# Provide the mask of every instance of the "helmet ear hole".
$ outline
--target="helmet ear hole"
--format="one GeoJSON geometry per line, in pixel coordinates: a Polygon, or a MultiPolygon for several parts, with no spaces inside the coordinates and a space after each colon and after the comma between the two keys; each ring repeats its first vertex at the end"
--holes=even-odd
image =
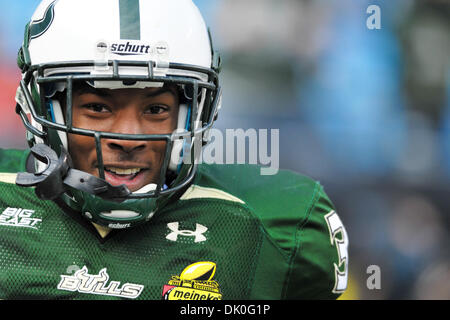
{"type": "Polygon", "coordinates": [[[187,100],[192,101],[193,99],[194,94],[193,91],[193,87],[191,86],[186,86],[185,84],[184,89],[184,96],[187,100]]]}
{"type": "MultiPolygon", "coordinates": [[[[191,85],[183,85],[182,88],[183,95],[186,101],[191,102],[193,101],[194,93],[194,87],[191,85]]],[[[201,101],[201,97],[202,95],[200,89],[197,94],[197,99],[199,103],[201,101]]]]}

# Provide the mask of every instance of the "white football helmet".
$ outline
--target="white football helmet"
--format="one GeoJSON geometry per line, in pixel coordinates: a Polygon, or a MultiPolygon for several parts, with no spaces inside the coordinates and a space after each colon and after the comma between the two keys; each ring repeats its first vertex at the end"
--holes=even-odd
{"type": "Polygon", "coordinates": [[[170,196],[186,187],[193,179],[197,168],[199,152],[193,148],[204,135],[213,125],[221,105],[221,89],[219,85],[220,57],[213,48],[208,30],[198,9],[190,0],[43,0],[26,26],[24,41],[18,56],[18,64],[24,75],[16,94],[17,110],[27,130],[27,138],[37,163],[36,172],[19,174],[16,183],[22,186],[36,186],[36,193],[43,199],[61,200],[72,209],[80,212],[93,222],[113,228],[131,227],[146,221],[167,202],[170,196]],[[150,135],[132,135],[75,128],[72,123],[72,103],[73,85],[78,82],[86,82],[93,87],[110,89],[160,87],[166,83],[177,84],[184,97],[180,101],[177,130],[172,134],[150,135]],[[158,183],[147,186],[137,192],[131,193],[125,186],[115,187],[105,181],[101,145],[102,139],[166,141],[165,158],[158,183]],[[71,166],[67,137],[68,133],[94,137],[96,142],[99,167],[99,177],[94,177],[71,166]],[[56,97],[61,93],[65,95],[66,110],[61,109],[61,103],[56,97]],[[176,177],[169,182],[166,177],[170,174],[176,177]]]}

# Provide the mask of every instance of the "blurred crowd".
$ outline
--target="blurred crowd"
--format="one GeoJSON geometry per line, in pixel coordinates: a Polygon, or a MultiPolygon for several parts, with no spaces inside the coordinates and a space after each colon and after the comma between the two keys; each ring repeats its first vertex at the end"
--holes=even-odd
{"type": "MultiPolygon", "coordinates": [[[[195,0],[212,31],[216,47],[222,53],[223,63],[222,83],[224,90],[223,109],[217,122],[218,129],[237,128],[280,129],[280,167],[302,173],[321,181],[346,226],[350,241],[350,284],[345,299],[450,299],[449,213],[450,199],[450,2],[443,0],[326,0],[195,0]],[[381,272],[381,289],[369,290],[366,285],[369,265],[379,265],[381,272]],[[381,29],[369,29],[366,23],[371,14],[366,11],[371,4],[380,7],[381,29]]],[[[14,96],[20,75],[15,65],[15,56],[21,43],[24,26],[40,0],[0,1],[1,18],[0,27],[0,148],[26,148],[25,137],[21,122],[14,112],[14,96]]]]}

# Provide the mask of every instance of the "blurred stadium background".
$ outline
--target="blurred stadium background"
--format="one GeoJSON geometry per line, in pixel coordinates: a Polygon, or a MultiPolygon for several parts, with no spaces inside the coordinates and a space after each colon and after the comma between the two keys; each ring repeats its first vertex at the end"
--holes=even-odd
{"type": "MultiPolygon", "coordinates": [[[[218,128],[256,128],[280,130],[280,168],[298,171],[321,181],[343,220],[350,238],[350,285],[344,299],[450,299],[449,215],[450,199],[450,0],[415,0],[336,0],[332,1],[282,0],[194,0],[204,15],[223,58],[224,107],[217,123],[218,128]],[[369,30],[366,25],[368,6],[373,4],[381,7],[381,30],[369,30]],[[378,265],[381,270],[381,290],[369,290],[366,285],[369,265],[378,265]]],[[[20,75],[15,63],[17,51],[22,41],[24,27],[40,0],[0,0],[0,148],[26,148],[23,126],[14,112],[14,96],[20,75]]]]}

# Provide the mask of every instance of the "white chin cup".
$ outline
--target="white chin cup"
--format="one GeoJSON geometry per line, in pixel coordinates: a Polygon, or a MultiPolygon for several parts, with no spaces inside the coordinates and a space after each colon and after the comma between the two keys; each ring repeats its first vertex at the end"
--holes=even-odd
{"type": "Polygon", "coordinates": [[[135,194],[143,194],[156,190],[157,186],[156,184],[149,184],[134,192],[132,193],[135,194]]]}
{"type": "Polygon", "coordinates": [[[113,210],[109,212],[102,212],[101,215],[107,217],[107,218],[126,219],[134,218],[139,216],[140,214],[136,212],[127,210],[113,210]]]}

